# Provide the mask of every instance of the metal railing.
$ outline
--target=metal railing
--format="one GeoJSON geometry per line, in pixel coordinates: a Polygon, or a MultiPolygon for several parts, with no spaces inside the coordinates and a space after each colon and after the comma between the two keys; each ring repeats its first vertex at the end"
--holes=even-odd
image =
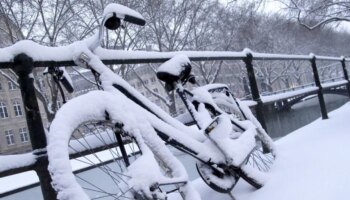
{"type": "MultiPolygon", "coordinates": [[[[0,49],[0,69],[12,68],[18,76],[18,81],[22,95],[29,132],[32,143],[33,154],[36,156],[36,163],[29,165],[0,171],[0,178],[31,170],[35,170],[38,175],[44,199],[56,199],[56,194],[51,185],[51,181],[49,173],[47,169],[48,161],[46,154],[46,142],[45,133],[34,88],[34,81],[32,75],[33,69],[37,67],[56,66],[74,66],[75,64],[72,57],[67,56],[61,56],[56,58],[52,56],[45,57],[41,51],[45,51],[52,52],[56,51],[54,47],[44,47],[33,43],[33,49],[38,49],[30,51],[20,44],[16,44],[11,47],[0,49]],[[17,52],[16,56],[11,53],[17,52]],[[20,53],[23,47],[23,53],[20,53]]],[[[333,61],[341,63],[343,73],[345,82],[331,86],[336,87],[342,85],[346,85],[348,94],[350,98],[350,84],[346,64],[350,59],[342,57],[332,57],[311,55],[292,55],[256,53],[249,50],[245,50],[241,52],[198,52],[194,51],[172,52],[156,52],[122,51],[101,49],[96,52],[105,64],[123,64],[160,63],[164,62],[176,54],[180,53],[185,54],[193,61],[237,60],[240,60],[244,62],[248,77],[252,100],[256,102],[255,109],[257,117],[261,124],[266,128],[265,120],[263,110],[264,103],[261,98],[253,65],[253,61],[290,60],[309,61],[313,74],[314,84],[317,88],[315,92],[318,98],[322,117],[324,119],[328,118],[327,111],[323,95],[323,90],[317,67],[317,61],[333,61]]],[[[0,194],[1,197],[20,191],[20,189],[15,190],[0,194]]]]}

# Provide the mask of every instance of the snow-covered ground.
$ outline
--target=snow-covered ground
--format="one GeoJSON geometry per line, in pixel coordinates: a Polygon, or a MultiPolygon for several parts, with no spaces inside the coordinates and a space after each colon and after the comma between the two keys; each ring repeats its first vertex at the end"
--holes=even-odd
{"type": "MultiPolygon", "coordinates": [[[[319,119],[312,123],[293,132],[277,141],[276,144],[279,155],[271,171],[269,180],[263,188],[256,190],[252,187],[243,181],[240,181],[232,193],[237,200],[346,200],[350,199],[350,102],[339,109],[334,111],[329,114],[330,119],[326,120],[319,119]]],[[[194,181],[196,187],[199,191],[203,200],[233,200],[228,195],[218,194],[209,188],[199,179],[194,181]]]]}

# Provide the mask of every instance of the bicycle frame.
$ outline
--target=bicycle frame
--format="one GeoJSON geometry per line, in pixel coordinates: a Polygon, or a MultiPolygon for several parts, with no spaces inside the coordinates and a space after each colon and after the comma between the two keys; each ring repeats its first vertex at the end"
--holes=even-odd
{"type": "MultiPolygon", "coordinates": [[[[90,51],[85,49],[86,50],[80,55],[78,64],[87,66],[100,75],[103,90],[113,93],[117,91],[127,97],[131,101],[146,110],[158,119],[153,128],[154,128],[160,137],[169,144],[201,161],[210,165],[217,164],[221,165],[226,163],[226,159],[221,150],[214,145],[210,146],[208,151],[208,143],[203,143],[207,138],[200,130],[198,131],[191,129],[172,117],[141,94],[122,78],[113,72],[103,64],[101,60],[90,51]]],[[[184,101],[195,119],[197,118],[194,114],[196,111],[190,101],[186,100],[184,101]]],[[[244,158],[236,162],[234,167],[239,167],[249,155],[250,151],[248,151],[244,158]]],[[[197,122],[199,127],[202,129],[207,125],[209,125],[211,121],[205,122],[197,122]]],[[[183,94],[184,89],[177,83],[179,94],[183,94]]],[[[246,130],[250,128],[248,127],[240,126],[246,130]]],[[[191,93],[188,90],[187,93],[191,93]]]]}

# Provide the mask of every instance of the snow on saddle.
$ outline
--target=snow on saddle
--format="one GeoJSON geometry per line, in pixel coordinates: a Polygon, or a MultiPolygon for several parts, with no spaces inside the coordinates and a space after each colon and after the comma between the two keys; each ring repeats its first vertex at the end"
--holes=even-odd
{"type": "Polygon", "coordinates": [[[191,75],[191,69],[192,69],[189,58],[185,55],[181,54],[178,55],[176,55],[169,60],[162,64],[157,70],[157,75],[158,79],[165,82],[166,84],[166,88],[169,92],[170,91],[174,89],[174,84],[180,81],[185,84],[188,80],[191,83],[195,83],[195,80],[193,75],[191,75]]]}

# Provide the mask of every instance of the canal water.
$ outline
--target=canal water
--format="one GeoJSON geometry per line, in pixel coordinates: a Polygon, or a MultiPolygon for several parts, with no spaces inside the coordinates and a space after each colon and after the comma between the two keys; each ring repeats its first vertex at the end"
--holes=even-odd
{"type": "MultiPolygon", "coordinates": [[[[317,96],[314,96],[314,98],[309,98],[309,99],[294,105],[291,110],[283,111],[278,111],[274,109],[265,109],[264,114],[269,135],[274,138],[282,137],[291,132],[310,123],[316,119],[321,117],[321,113],[319,104],[317,96]]],[[[328,112],[338,108],[344,104],[349,100],[349,97],[338,95],[332,95],[326,94],[328,95],[324,95],[326,106],[328,112]]]]}
{"type": "MultiPolygon", "coordinates": [[[[294,105],[291,110],[287,111],[277,111],[273,109],[266,109],[265,114],[264,112],[268,131],[271,136],[275,139],[282,137],[291,132],[313,121],[321,116],[320,109],[317,97],[315,98],[311,98],[307,100],[300,103],[294,105]]],[[[41,200],[42,198],[41,192],[39,186],[22,192],[17,193],[13,195],[2,198],[2,200],[20,200],[24,199],[29,200],[41,200]]],[[[175,150],[174,151],[175,154],[184,165],[189,175],[191,180],[195,179],[199,177],[195,165],[195,160],[187,155],[175,150]]],[[[340,107],[342,105],[347,102],[349,98],[347,97],[335,95],[325,95],[326,105],[328,112],[340,107]]],[[[94,169],[93,169],[83,173],[88,173],[89,176],[94,176],[94,169]]]]}

